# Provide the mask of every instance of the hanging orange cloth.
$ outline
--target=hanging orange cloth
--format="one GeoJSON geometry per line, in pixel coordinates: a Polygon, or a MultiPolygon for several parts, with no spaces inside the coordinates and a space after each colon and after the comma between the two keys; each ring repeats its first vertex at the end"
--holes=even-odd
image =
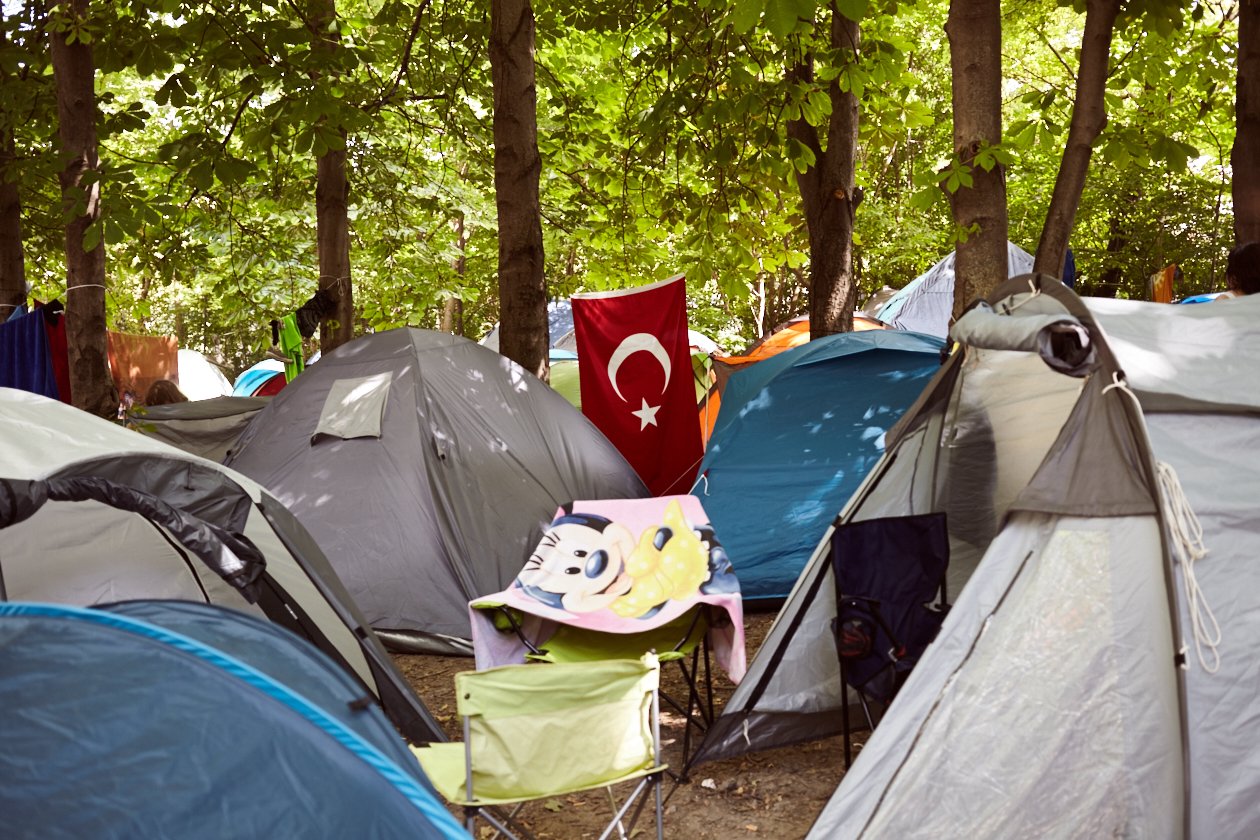
{"type": "Polygon", "coordinates": [[[1177,264],[1170,264],[1149,277],[1149,289],[1151,302],[1172,303],[1174,296],[1174,282],[1180,273],[1177,264]]]}
{"type": "Polygon", "coordinates": [[[151,384],[158,379],[167,379],[178,383],[178,341],[175,337],[134,335],[109,331],[108,336],[108,353],[112,376],[122,399],[129,392],[135,400],[142,400],[151,384]]]}

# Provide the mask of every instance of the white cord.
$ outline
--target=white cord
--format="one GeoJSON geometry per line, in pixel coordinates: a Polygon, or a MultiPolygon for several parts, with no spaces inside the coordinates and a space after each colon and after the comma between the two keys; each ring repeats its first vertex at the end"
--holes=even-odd
{"type": "MultiPolygon", "coordinates": [[[[1216,673],[1220,666],[1220,655],[1218,649],[1222,636],[1219,624],[1198,583],[1194,565],[1209,553],[1202,540],[1203,535],[1202,526],[1187,499],[1174,469],[1167,463],[1160,461],[1156,463],[1157,477],[1174,558],[1182,568],[1182,580],[1195,643],[1196,654],[1203,669],[1210,674],[1216,673]],[[1205,647],[1210,654],[1211,665],[1205,655],[1205,647]]],[[[1102,393],[1118,388],[1132,399],[1140,410],[1140,401],[1117,372],[1113,374],[1113,383],[1103,388],[1102,393]]]]}
{"type": "Polygon", "coordinates": [[[1209,554],[1202,540],[1202,526],[1185,496],[1175,470],[1167,463],[1157,462],[1157,470],[1174,556],[1182,568],[1183,583],[1194,636],[1196,653],[1202,667],[1209,674],[1215,674],[1220,668],[1220,655],[1218,649],[1222,636],[1218,621],[1204,597],[1195,572],[1195,563],[1209,554]],[[1210,655],[1211,663],[1205,653],[1205,647],[1210,655]]]}
{"type": "Polygon", "coordinates": [[[703,483],[704,485],[704,491],[703,495],[709,496],[708,487],[707,471],[706,471],[699,474],[695,482],[689,492],[694,493],[696,487],[703,483]]]}
{"type": "Polygon", "coordinates": [[[1035,284],[1033,279],[1031,277],[1027,282],[1030,290],[1030,296],[1013,305],[1003,305],[1004,314],[1008,314],[1023,306],[1042,294],[1042,290],[1035,284]]]}

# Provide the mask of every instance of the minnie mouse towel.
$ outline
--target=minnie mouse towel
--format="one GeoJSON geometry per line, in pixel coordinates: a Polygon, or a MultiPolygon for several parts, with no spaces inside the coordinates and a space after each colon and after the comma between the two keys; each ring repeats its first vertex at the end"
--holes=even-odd
{"type": "Polygon", "coordinates": [[[720,665],[737,684],[745,670],[742,606],[737,576],[697,497],[682,495],[641,499],[576,501],[560,508],[520,573],[507,590],[469,602],[478,669],[522,661],[530,643],[543,648],[561,624],[608,634],[641,634],[676,622],[699,604],[708,604],[727,614],[720,620],[710,620],[708,641],[720,665]],[[502,606],[519,618],[520,633],[497,631],[494,619],[502,606]]]}

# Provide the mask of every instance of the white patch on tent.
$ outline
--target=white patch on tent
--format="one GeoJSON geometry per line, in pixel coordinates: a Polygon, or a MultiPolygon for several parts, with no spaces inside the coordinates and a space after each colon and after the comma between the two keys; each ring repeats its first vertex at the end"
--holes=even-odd
{"type": "Polygon", "coordinates": [[[863,441],[879,440],[878,446],[882,449],[883,445],[882,439],[885,433],[885,429],[875,426],[871,426],[862,431],[861,439],[863,441]]]}
{"type": "Polygon", "coordinates": [[[388,371],[369,376],[335,380],[329,390],[318,422],[311,438],[312,442],[321,435],[343,439],[370,437],[378,439],[381,435],[381,423],[386,406],[391,375],[388,371]]]}
{"type": "Polygon", "coordinates": [[[823,505],[821,501],[815,500],[807,500],[792,507],[786,518],[787,522],[792,525],[798,525],[812,522],[823,513],[823,505]]]}
{"type": "Polygon", "coordinates": [[[753,411],[758,410],[767,410],[772,406],[773,402],[767,389],[763,389],[756,397],[748,401],[740,409],[739,416],[742,418],[753,411]]]}

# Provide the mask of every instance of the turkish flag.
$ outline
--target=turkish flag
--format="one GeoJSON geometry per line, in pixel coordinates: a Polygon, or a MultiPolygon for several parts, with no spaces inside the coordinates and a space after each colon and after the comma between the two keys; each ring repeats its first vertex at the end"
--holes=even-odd
{"type": "Polygon", "coordinates": [[[635,289],[574,295],[571,299],[578,352],[582,410],[627,459],[654,495],[683,494],[691,490],[703,454],[689,346],[684,277],[680,276],[635,289]]]}

